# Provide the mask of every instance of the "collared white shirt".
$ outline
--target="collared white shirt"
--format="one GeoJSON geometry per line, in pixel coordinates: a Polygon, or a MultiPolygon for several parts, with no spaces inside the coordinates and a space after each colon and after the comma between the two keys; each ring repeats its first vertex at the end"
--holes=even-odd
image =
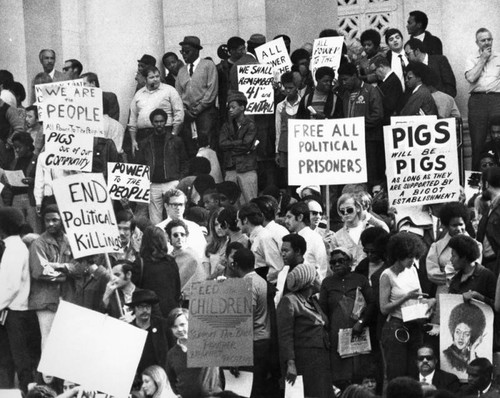
{"type": "Polygon", "coordinates": [[[55,72],[55,68],[54,67],[50,73],[49,72],[49,76],[50,76],[52,80],[54,80],[55,72]]]}
{"type": "MultiPolygon", "coordinates": [[[[470,84],[470,92],[477,92],[484,93],[493,92],[500,93],[500,53],[492,52],[492,53],[488,61],[484,65],[482,72],[478,79],[474,82],[470,84]]],[[[472,69],[479,62],[480,56],[479,49],[477,53],[467,58],[465,71],[466,73],[472,69]]]]}
{"type": "MultiPolygon", "coordinates": [[[[201,59],[199,56],[193,63],[192,61],[193,69],[193,74],[196,69],[196,68],[199,64],[201,59]]],[[[188,71],[189,73],[190,65],[192,64],[187,64],[188,71]]]]}
{"type": "Polygon", "coordinates": [[[425,38],[425,30],[423,33],[417,36],[413,36],[413,38],[417,39],[423,42],[425,38]]]}
{"type": "Polygon", "coordinates": [[[256,226],[252,231],[249,236],[251,243],[251,250],[255,256],[255,269],[266,266],[269,267],[267,279],[270,283],[276,283],[277,277],[279,272],[283,267],[284,264],[281,255],[280,247],[274,239],[270,231],[262,226],[256,226]]]}
{"type": "Polygon", "coordinates": [[[425,53],[424,58],[422,62],[423,63],[426,65],[428,65],[429,57],[427,53],[425,53]]]}
{"type": "Polygon", "coordinates": [[[420,382],[424,382],[428,384],[432,384],[432,382],[435,372],[435,370],[426,376],[425,377],[421,374],[419,374],[419,380],[420,382]]]}
{"type": "Polygon", "coordinates": [[[404,63],[406,67],[408,64],[408,60],[403,50],[399,54],[393,51],[392,50],[391,64],[391,68],[393,72],[397,75],[401,82],[403,90],[404,92],[405,87],[405,83],[403,71],[401,64],[400,58],[399,56],[401,55],[404,63]]]}
{"type": "Polygon", "coordinates": [[[321,280],[322,281],[326,276],[329,267],[328,261],[326,247],[321,236],[310,228],[308,225],[297,233],[302,236],[306,241],[307,245],[307,249],[304,255],[304,263],[314,266],[316,268],[321,280]]]}

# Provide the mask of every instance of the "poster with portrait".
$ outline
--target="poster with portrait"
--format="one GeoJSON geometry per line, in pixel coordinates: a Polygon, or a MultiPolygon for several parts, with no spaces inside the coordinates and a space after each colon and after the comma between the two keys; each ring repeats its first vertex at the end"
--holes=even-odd
{"type": "Polygon", "coordinates": [[[461,294],[442,294],[439,296],[440,308],[440,359],[441,369],[454,374],[463,382],[467,381],[467,364],[477,357],[484,357],[492,361],[493,341],[493,310],[485,303],[475,300],[465,303],[461,294]]]}

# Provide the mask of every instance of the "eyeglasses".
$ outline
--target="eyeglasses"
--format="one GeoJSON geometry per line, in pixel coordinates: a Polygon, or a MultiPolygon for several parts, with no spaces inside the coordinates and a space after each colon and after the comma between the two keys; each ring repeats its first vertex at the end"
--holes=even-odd
{"type": "Polygon", "coordinates": [[[167,205],[174,207],[182,207],[186,205],[183,203],[170,203],[167,205]]]}
{"type": "Polygon", "coordinates": [[[349,207],[350,208],[340,209],[339,208],[339,212],[344,215],[353,214],[355,212],[355,208],[349,207]]]}
{"type": "Polygon", "coordinates": [[[174,238],[185,237],[186,235],[186,233],[178,232],[177,233],[173,233],[172,235],[174,238]]]}
{"type": "Polygon", "coordinates": [[[323,214],[323,212],[314,211],[310,211],[311,215],[315,216],[319,216],[317,215],[322,216],[323,214]]]}
{"type": "Polygon", "coordinates": [[[70,67],[63,67],[63,71],[65,72],[70,70],[72,68],[70,67]]]}
{"type": "Polygon", "coordinates": [[[430,361],[434,360],[434,356],[428,355],[421,355],[423,356],[418,356],[417,359],[419,361],[423,361],[425,360],[430,361]]]}

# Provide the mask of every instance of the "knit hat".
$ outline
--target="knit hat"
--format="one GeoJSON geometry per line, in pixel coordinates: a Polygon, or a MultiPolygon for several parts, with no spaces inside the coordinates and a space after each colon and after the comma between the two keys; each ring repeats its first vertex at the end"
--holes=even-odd
{"type": "Polygon", "coordinates": [[[352,261],[353,259],[352,253],[346,248],[344,247],[337,247],[333,249],[330,256],[334,256],[332,255],[339,252],[345,255],[352,261]]]}
{"type": "Polygon", "coordinates": [[[300,264],[287,274],[286,282],[287,286],[290,291],[295,292],[303,289],[308,286],[312,285],[316,278],[317,274],[316,269],[312,265],[306,264],[300,264]]]}
{"type": "Polygon", "coordinates": [[[229,91],[227,102],[228,104],[233,101],[238,101],[239,103],[243,103],[246,105],[248,102],[247,98],[245,96],[242,92],[238,91],[229,91]]]}

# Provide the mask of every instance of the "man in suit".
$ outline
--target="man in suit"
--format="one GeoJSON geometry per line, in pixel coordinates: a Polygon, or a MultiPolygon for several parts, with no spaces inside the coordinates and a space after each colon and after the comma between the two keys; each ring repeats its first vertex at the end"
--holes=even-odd
{"type": "Polygon", "coordinates": [[[437,107],[429,89],[423,82],[426,78],[429,72],[429,70],[427,66],[421,63],[415,62],[408,63],[406,79],[407,94],[411,94],[402,109],[400,113],[401,116],[427,115],[438,115],[437,107]]]}
{"type": "Polygon", "coordinates": [[[386,31],[385,36],[385,41],[388,46],[390,51],[386,52],[386,56],[390,64],[392,71],[396,74],[400,81],[404,92],[405,87],[406,66],[408,65],[408,60],[405,53],[403,49],[403,37],[401,32],[398,29],[392,28],[386,31]]]}
{"type": "Polygon", "coordinates": [[[447,58],[442,55],[436,55],[428,54],[425,45],[419,39],[413,38],[406,43],[404,48],[407,57],[409,61],[420,62],[428,66],[437,79],[435,88],[455,98],[457,92],[456,87],[456,79],[447,58]]]}
{"type": "Polygon", "coordinates": [[[493,364],[486,358],[477,358],[470,362],[467,369],[468,379],[468,384],[463,389],[462,396],[469,397],[496,398],[500,397],[500,386],[494,382],[492,378],[493,374],[493,364]]]}
{"type": "Polygon", "coordinates": [[[428,23],[428,18],[426,14],[420,11],[413,11],[409,13],[409,18],[407,22],[407,30],[409,35],[413,38],[419,39],[423,42],[427,49],[429,54],[433,54],[442,55],[443,53],[441,40],[426,30],[428,23]]]}
{"type": "MultiPolygon", "coordinates": [[[[109,109],[108,113],[109,117],[113,118],[114,120],[119,121],[120,113],[120,109],[117,97],[115,93],[103,91],[103,97],[108,101],[109,105],[109,109]]],[[[84,86],[89,87],[95,87],[100,88],[100,86],[97,74],[92,72],[87,72],[80,76],[83,80],[84,86]]]]}
{"type": "Polygon", "coordinates": [[[216,66],[213,61],[200,58],[200,52],[203,48],[200,43],[200,39],[195,36],[186,36],[179,44],[181,47],[181,54],[186,64],[178,72],[175,87],[179,94],[184,105],[185,116],[182,133],[181,134],[189,157],[194,157],[198,151],[197,137],[203,135],[207,136],[210,145],[215,148],[218,141],[216,129],[218,113],[215,104],[218,91],[218,76],[216,66]]]}
{"type": "Polygon", "coordinates": [[[376,74],[378,81],[378,87],[381,91],[382,97],[384,116],[384,125],[388,125],[390,122],[390,117],[398,114],[400,110],[403,97],[403,91],[398,77],[392,70],[389,62],[385,56],[376,56],[371,60],[370,67],[372,71],[376,74]]]}
{"type": "MultiPolygon", "coordinates": [[[[62,81],[66,80],[65,75],[61,72],[55,69],[56,54],[54,50],[50,49],[42,49],[39,54],[39,59],[45,73],[49,75],[49,76],[53,82],[62,81]]],[[[35,101],[36,97],[35,99],[34,80],[32,83],[31,101],[32,105],[35,101]]]]}
{"type": "Polygon", "coordinates": [[[433,385],[437,389],[443,389],[456,394],[460,388],[460,383],[458,378],[456,375],[437,369],[438,360],[435,354],[435,352],[432,346],[423,344],[417,351],[417,357],[418,379],[425,388],[431,389],[433,385]]]}

